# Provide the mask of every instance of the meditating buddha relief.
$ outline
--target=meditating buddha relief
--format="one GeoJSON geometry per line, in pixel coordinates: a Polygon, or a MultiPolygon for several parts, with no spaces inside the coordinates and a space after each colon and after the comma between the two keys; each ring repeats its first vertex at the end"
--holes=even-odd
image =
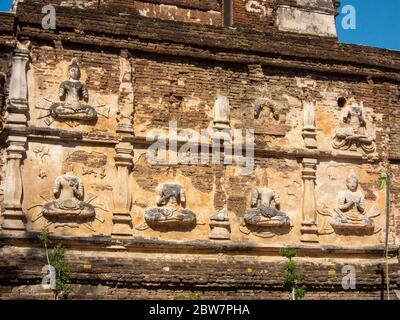
{"type": "Polygon", "coordinates": [[[145,217],[145,223],[138,227],[137,229],[142,231],[151,228],[155,228],[164,227],[176,229],[186,229],[193,228],[196,224],[196,214],[186,208],[186,195],[182,186],[178,184],[172,183],[170,184],[160,184],[156,190],[156,203],[157,207],[149,207],[145,212],[144,219],[145,217]]]}
{"type": "Polygon", "coordinates": [[[72,59],[69,69],[70,79],[61,83],[59,89],[59,97],[61,101],[53,103],[50,108],[50,112],[53,118],[57,120],[76,120],[95,121],[97,118],[97,113],[94,108],[81,102],[83,100],[86,104],[89,99],[88,89],[86,85],[80,81],[81,71],[77,59],[72,59]]]}
{"type": "Polygon", "coordinates": [[[53,193],[56,199],[56,200],[46,203],[43,208],[42,213],[44,217],[49,218],[55,217],[58,218],[75,218],[79,220],[83,220],[93,218],[95,217],[95,208],[89,203],[82,201],[84,196],[84,187],[80,178],[76,176],[71,172],[67,172],[63,175],[56,178],[53,189],[53,193]]]}
{"type": "Polygon", "coordinates": [[[106,212],[106,210],[91,203],[98,197],[96,196],[90,196],[89,200],[84,200],[85,196],[84,185],[80,178],[73,173],[71,166],[66,166],[64,173],[56,178],[54,183],[52,192],[55,199],[53,200],[48,199],[44,194],[40,197],[46,201],[45,205],[41,204],[35,205],[27,209],[30,210],[39,207],[41,208],[37,215],[34,215],[32,221],[35,222],[44,217],[47,221],[47,225],[55,224],[58,227],[68,226],[69,227],[77,227],[81,224],[94,231],[92,223],[96,220],[104,222],[103,218],[96,213],[96,207],[106,212]]]}
{"type": "Polygon", "coordinates": [[[247,210],[241,224],[241,231],[246,234],[254,233],[256,235],[262,237],[272,237],[277,233],[286,233],[291,225],[291,221],[289,217],[286,213],[281,211],[281,202],[279,194],[274,190],[265,185],[258,187],[252,191],[251,198],[250,209],[247,210]]]}
{"type": "Polygon", "coordinates": [[[368,133],[367,122],[362,102],[359,106],[354,100],[349,102],[344,99],[343,106],[343,110],[341,116],[341,127],[335,130],[335,134],[332,143],[334,149],[357,151],[360,147],[365,153],[370,153],[376,151],[375,139],[369,131],[368,133]]]}
{"type": "Polygon", "coordinates": [[[69,78],[68,80],[64,81],[59,85],[58,94],[59,101],[55,101],[45,98],[41,99],[36,107],[38,109],[44,110],[47,112],[39,117],[39,119],[45,119],[45,121],[49,126],[53,121],[64,122],[72,126],[79,124],[88,124],[95,125],[99,115],[108,118],[109,108],[104,115],[104,109],[108,107],[104,105],[99,105],[95,107],[102,110],[102,112],[98,112],[94,107],[89,105],[89,94],[87,85],[80,81],[81,77],[81,69],[77,59],[73,58],[68,68],[69,78]]]}

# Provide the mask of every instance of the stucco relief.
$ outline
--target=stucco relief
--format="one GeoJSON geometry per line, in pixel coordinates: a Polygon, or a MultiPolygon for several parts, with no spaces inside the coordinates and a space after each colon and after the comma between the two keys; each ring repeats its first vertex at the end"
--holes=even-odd
{"type": "Polygon", "coordinates": [[[95,231],[93,225],[94,219],[104,223],[104,218],[96,212],[96,206],[92,204],[94,200],[98,198],[96,195],[89,195],[88,199],[84,201],[85,195],[84,190],[84,186],[80,178],[75,175],[71,170],[73,168],[68,168],[64,174],[56,178],[53,188],[53,195],[56,200],[50,200],[46,195],[46,193],[42,193],[41,198],[46,201],[44,204],[35,204],[27,209],[30,210],[40,207],[40,211],[33,216],[32,222],[35,222],[40,219],[43,218],[47,220],[46,226],[55,225],[55,227],[64,227],[77,228],[81,224],[93,231],[95,231]]]}
{"type": "Polygon", "coordinates": [[[289,217],[286,213],[281,211],[281,202],[279,194],[275,191],[265,186],[261,186],[252,191],[251,196],[250,209],[247,210],[241,223],[240,230],[245,234],[253,233],[258,236],[263,237],[273,237],[277,233],[287,233],[291,226],[291,221],[289,217]]]}
{"type": "Polygon", "coordinates": [[[319,215],[331,217],[330,222],[331,229],[324,227],[319,234],[327,234],[335,232],[339,234],[350,235],[371,235],[379,232],[382,230],[376,227],[373,219],[379,217],[380,213],[376,206],[374,206],[367,210],[364,193],[359,190],[359,180],[356,174],[353,172],[346,180],[346,184],[347,190],[342,190],[338,192],[337,199],[337,203],[334,208],[330,208],[325,204],[319,211],[319,215]]]}
{"type": "Polygon", "coordinates": [[[97,233],[104,233],[109,227],[109,223],[106,219],[110,211],[109,198],[114,184],[112,180],[113,174],[110,174],[107,180],[105,178],[112,168],[108,163],[107,152],[98,152],[102,149],[90,147],[85,150],[78,150],[66,145],[54,145],[35,142],[29,144],[28,158],[24,167],[24,173],[25,177],[23,207],[28,219],[29,229],[38,230],[44,227],[50,227],[54,230],[61,229],[60,232],[64,234],[73,235],[78,233],[82,236],[97,233]],[[36,187],[30,186],[33,181],[36,187]],[[73,230],[80,228],[78,232],[73,230]]]}
{"type": "Polygon", "coordinates": [[[376,150],[375,139],[371,132],[368,129],[368,124],[364,109],[363,103],[357,104],[354,100],[349,103],[345,102],[341,116],[341,127],[335,130],[335,134],[332,143],[333,149],[356,151],[360,149],[367,153],[373,152],[376,150]]]}
{"type": "Polygon", "coordinates": [[[253,123],[255,135],[260,136],[285,137],[289,129],[288,120],[288,115],[292,105],[292,97],[285,95],[277,97],[272,93],[270,88],[266,84],[257,88],[251,100],[253,100],[252,105],[254,116],[254,121],[253,123]]]}
{"type": "MultiPolygon", "coordinates": [[[[287,96],[283,96],[278,99],[273,97],[267,86],[263,86],[258,89],[257,96],[254,102],[254,112],[255,124],[260,126],[265,125],[271,124],[278,125],[282,125],[286,124],[287,114],[290,108],[289,97],[287,96]]],[[[258,132],[258,126],[255,131],[258,132]]]]}
{"type": "Polygon", "coordinates": [[[118,125],[118,130],[124,132],[133,132],[134,98],[134,70],[129,60],[125,57],[120,57],[120,79],[119,98],[117,119],[118,125]]]}
{"type": "Polygon", "coordinates": [[[36,105],[36,109],[40,111],[37,118],[39,120],[43,120],[46,125],[50,126],[54,121],[66,123],[69,127],[75,127],[81,124],[84,124],[93,126],[97,124],[99,115],[107,119],[110,117],[110,107],[105,103],[100,95],[95,94],[91,100],[92,105],[89,104],[89,90],[87,85],[81,81],[82,72],[78,60],[73,58],[68,67],[69,79],[60,83],[57,94],[59,101],[52,100],[54,98],[40,97],[36,105]]]}
{"type": "Polygon", "coordinates": [[[158,228],[163,227],[175,229],[183,229],[194,228],[196,224],[196,214],[186,208],[186,195],[182,186],[174,183],[168,184],[160,184],[156,190],[156,203],[157,207],[151,207],[146,209],[144,217],[145,223],[137,229],[142,230],[146,230],[148,227],[153,228],[158,228]]]}
{"type": "Polygon", "coordinates": [[[362,245],[368,245],[379,244],[384,229],[386,217],[384,216],[386,201],[385,190],[381,189],[379,180],[380,174],[383,169],[380,165],[363,163],[353,164],[334,161],[325,162],[321,161],[318,167],[315,193],[317,205],[317,224],[321,242],[351,245],[357,244],[362,245]]]}

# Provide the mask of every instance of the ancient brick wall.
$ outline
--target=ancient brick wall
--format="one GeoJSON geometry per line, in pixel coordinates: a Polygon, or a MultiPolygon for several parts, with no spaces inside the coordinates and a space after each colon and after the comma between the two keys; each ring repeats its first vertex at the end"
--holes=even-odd
{"type": "MultiPolygon", "coordinates": [[[[288,246],[298,248],[300,269],[307,274],[308,299],[357,298],[381,299],[385,280],[382,274],[385,219],[385,191],[380,188],[379,173],[389,169],[393,176],[393,211],[390,217],[391,230],[399,235],[398,186],[398,133],[397,120],[400,56],[397,52],[336,43],[336,38],[280,32],[272,28],[273,20],[252,18],[242,10],[245,1],[234,1],[234,22],[251,28],[225,28],[220,23],[221,1],[143,1],[59,2],[56,31],[41,29],[41,0],[19,3],[16,15],[0,16],[8,22],[5,32],[0,38],[0,72],[7,74],[6,87],[12,80],[27,88],[26,97],[18,97],[19,91],[12,85],[9,113],[2,135],[2,185],[4,213],[0,219],[0,298],[45,298],[49,294],[40,288],[41,270],[45,260],[36,236],[44,228],[50,228],[54,242],[65,244],[72,273],[73,298],[172,298],[199,290],[203,298],[245,299],[250,298],[287,298],[287,293],[282,290],[283,264],[279,249],[288,246]],[[229,129],[235,142],[234,130],[255,129],[255,146],[243,146],[238,162],[211,163],[210,146],[200,151],[207,163],[187,163],[173,151],[168,154],[169,163],[150,163],[147,152],[153,143],[149,133],[165,139],[164,149],[176,143],[179,148],[193,142],[201,130],[210,133],[218,130],[217,112],[227,100],[229,107],[229,129]],[[343,223],[350,231],[336,230],[332,222],[349,176],[358,175],[358,197],[365,199],[363,217],[356,227],[343,223]],[[253,196],[268,187],[280,196],[279,212],[285,216],[285,223],[265,226],[248,224],[245,219],[252,205],[253,196]],[[195,224],[152,225],[147,213],[163,210],[195,216],[195,224]],[[347,117],[354,119],[346,108],[363,114],[362,138],[350,145],[342,144],[337,129],[344,128],[350,137],[347,117]],[[341,288],[342,268],[347,263],[357,268],[358,290],[347,292],[341,288]],[[78,109],[70,109],[60,93],[68,90],[72,82],[84,85],[78,109]],[[62,218],[72,218],[64,207],[79,203],[91,219],[65,222],[62,218]],[[225,208],[224,239],[215,239],[211,234],[216,224],[215,214],[225,208]],[[74,193],[60,195],[60,185],[72,178],[78,186],[74,193]],[[254,169],[243,175],[245,155],[254,151],[254,169]],[[71,82],[69,71],[79,66],[80,80],[71,82]],[[173,196],[180,208],[171,209],[162,202],[173,196]],[[6,164],[16,184],[5,183],[6,164]],[[168,136],[172,123],[176,122],[177,137],[168,136]],[[209,24],[210,12],[218,17],[209,24]],[[151,16],[140,15],[140,10],[151,12],[151,16]],[[19,64],[25,60],[26,70],[19,64]],[[90,118],[94,110],[97,118],[90,118]]],[[[391,291],[399,288],[398,240],[392,232],[389,239],[391,291]]],[[[307,6],[308,1],[272,1],[265,5],[307,6]]],[[[184,153],[186,157],[197,156],[202,144],[184,153]]],[[[216,153],[223,160],[231,156],[220,154],[230,149],[225,146],[216,153]]]]}
{"type": "Polygon", "coordinates": [[[264,30],[275,25],[275,21],[274,10],[276,10],[276,0],[251,1],[243,0],[237,0],[233,2],[233,25],[238,26],[252,28],[260,30],[264,30]]]}
{"type": "MultiPolygon", "coordinates": [[[[94,9],[98,11],[128,13],[138,15],[149,18],[154,18],[166,20],[179,21],[198,24],[219,26],[223,24],[223,18],[224,10],[231,11],[232,26],[248,28],[261,31],[272,30],[277,31],[280,27],[282,16],[285,20],[291,16],[281,12],[283,10],[291,10],[292,15],[297,14],[302,15],[308,12],[319,12],[314,16],[309,16],[304,19],[308,19],[312,18],[317,19],[322,14],[334,16],[335,12],[334,7],[334,1],[328,0],[321,0],[317,2],[302,0],[233,0],[228,4],[229,8],[225,8],[222,0],[193,1],[175,0],[154,0],[144,1],[104,0],[100,1],[64,0],[55,0],[51,4],[67,7],[86,9],[94,9]]],[[[45,2],[35,1],[44,6],[45,2]]],[[[331,24],[334,25],[334,20],[331,18],[331,24]]],[[[313,29],[319,29],[317,24],[313,29]]],[[[323,19],[319,23],[324,24],[323,19]]],[[[301,29],[301,25],[295,27],[301,29]]]]}
{"type": "Polygon", "coordinates": [[[53,5],[60,5],[65,7],[69,7],[85,9],[94,9],[99,11],[116,12],[127,12],[149,18],[153,18],[194,23],[213,25],[222,25],[222,20],[221,16],[222,8],[221,0],[194,1],[176,0],[163,0],[135,1],[113,0],[92,1],[70,0],[57,0],[52,2],[53,5]]]}
{"type": "Polygon", "coordinates": [[[147,1],[149,2],[141,1],[135,1],[134,8],[138,11],[140,15],[151,18],[157,18],[161,19],[196,23],[214,25],[221,25],[222,21],[221,14],[222,10],[220,1],[215,0],[215,1],[196,2],[186,1],[147,1]]]}
{"type": "MultiPolygon", "coordinates": [[[[288,299],[288,293],[282,290],[282,283],[284,276],[284,259],[272,253],[267,256],[249,256],[209,253],[168,255],[145,251],[139,253],[123,252],[124,257],[110,251],[86,252],[72,250],[67,253],[73,283],[71,299],[169,299],[189,298],[195,293],[203,299],[227,299],[231,300],[262,299],[288,299]]],[[[377,260],[369,258],[346,259],[346,262],[355,266],[357,271],[357,290],[345,292],[341,286],[343,262],[335,261],[319,252],[319,258],[301,257],[295,259],[300,272],[307,275],[307,299],[318,299],[327,300],[342,299],[353,300],[364,299],[379,300],[387,294],[382,290],[386,280],[383,274],[384,265],[377,260]]],[[[47,299],[51,298],[51,294],[40,286],[42,275],[40,271],[46,258],[42,249],[35,247],[28,249],[3,247],[0,256],[5,259],[0,260],[0,298],[47,299]]],[[[388,262],[391,274],[390,285],[392,289],[391,299],[397,299],[394,290],[399,282],[397,258],[388,262]]],[[[103,248],[100,240],[96,244],[98,249],[103,248]]],[[[151,247],[150,242],[145,245],[151,247]]]]}

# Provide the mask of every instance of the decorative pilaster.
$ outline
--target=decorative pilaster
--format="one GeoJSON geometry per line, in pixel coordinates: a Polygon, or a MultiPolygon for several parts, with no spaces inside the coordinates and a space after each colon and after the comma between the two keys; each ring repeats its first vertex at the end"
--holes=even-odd
{"type": "Polygon", "coordinates": [[[120,142],[116,147],[116,156],[115,158],[117,170],[117,177],[114,198],[113,224],[112,236],[116,237],[127,236],[132,236],[132,218],[130,212],[132,204],[132,199],[129,181],[129,177],[130,171],[133,165],[133,150],[132,145],[128,142],[120,142]]]}
{"type": "Polygon", "coordinates": [[[133,134],[134,130],[133,129],[132,119],[134,111],[134,96],[133,71],[134,71],[128,58],[128,53],[125,49],[121,52],[120,65],[120,78],[119,101],[119,108],[117,122],[118,120],[118,131],[122,133],[128,134],[133,134]]]}
{"type": "Polygon", "coordinates": [[[119,102],[119,108],[117,120],[117,134],[120,135],[120,143],[115,146],[116,154],[115,158],[117,170],[117,175],[114,198],[113,224],[112,237],[127,237],[132,236],[132,218],[130,213],[132,205],[132,195],[129,181],[129,177],[133,164],[133,145],[128,141],[134,134],[133,124],[134,104],[134,79],[133,68],[129,60],[129,52],[126,50],[122,50],[120,60],[120,79],[119,102]]]}
{"type": "Polygon", "coordinates": [[[315,107],[314,103],[308,102],[304,102],[303,105],[304,118],[304,122],[302,134],[306,148],[310,148],[313,149],[317,148],[316,131],[316,122],[315,107]]]}
{"type": "Polygon", "coordinates": [[[5,78],[6,80],[5,74],[4,74],[0,72],[0,113],[1,111],[2,113],[5,102],[5,78]]]}
{"type": "Polygon", "coordinates": [[[6,127],[10,133],[7,139],[7,155],[6,174],[4,192],[4,218],[2,226],[2,230],[13,231],[25,231],[25,216],[22,210],[23,184],[21,170],[22,161],[26,154],[26,145],[27,139],[25,135],[25,128],[27,127],[28,99],[27,70],[27,66],[30,56],[30,42],[18,43],[12,58],[12,66],[10,83],[9,88],[9,102],[7,109],[6,127]]]}
{"type": "Polygon", "coordinates": [[[301,241],[304,242],[319,242],[318,237],[318,230],[316,222],[317,216],[316,202],[315,191],[316,169],[317,164],[318,160],[316,159],[304,158],[303,161],[303,172],[302,170],[304,188],[303,201],[303,218],[301,228],[301,234],[302,232],[301,241]]]}
{"type": "Polygon", "coordinates": [[[224,141],[231,141],[231,130],[230,123],[231,125],[230,116],[230,105],[228,97],[223,95],[218,94],[214,107],[214,118],[213,135],[213,139],[224,139],[224,141]]]}

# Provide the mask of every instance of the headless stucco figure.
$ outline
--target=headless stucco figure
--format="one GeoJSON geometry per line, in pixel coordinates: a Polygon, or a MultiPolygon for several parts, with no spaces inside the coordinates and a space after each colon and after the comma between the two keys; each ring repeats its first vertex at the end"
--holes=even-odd
{"type": "Polygon", "coordinates": [[[365,199],[363,194],[358,191],[358,180],[357,175],[353,174],[347,178],[346,182],[347,186],[347,190],[339,192],[338,199],[338,208],[335,210],[337,214],[333,219],[332,226],[337,227],[349,228],[353,227],[366,228],[374,228],[374,225],[372,219],[364,216],[366,208],[365,207],[365,199]]]}
{"type": "Polygon", "coordinates": [[[95,210],[92,205],[83,201],[84,193],[84,188],[80,179],[71,172],[67,172],[67,173],[57,178],[54,185],[53,192],[56,200],[45,204],[42,211],[43,216],[50,219],[59,218],[64,218],[68,219],[71,218],[83,220],[95,217],[95,210]]]}
{"type": "Polygon", "coordinates": [[[348,126],[343,127],[336,130],[336,134],[333,141],[333,147],[336,149],[345,149],[361,147],[365,152],[371,152],[375,151],[375,146],[374,139],[371,134],[366,133],[366,120],[363,108],[362,106],[353,105],[351,106],[345,106],[342,116],[342,122],[348,126]]]}
{"type": "Polygon", "coordinates": [[[87,86],[79,81],[81,75],[80,68],[76,59],[73,59],[69,68],[70,79],[61,83],[59,90],[59,95],[61,102],[53,103],[50,108],[50,113],[53,118],[57,120],[62,120],[71,121],[75,120],[94,121],[97,119],[97,113],[95,109],[87,105],[81,103],[81,99],[87,102],[89,97],[87,86]]]}
{"type": "Polygon", "coordinates": [[[196,215],[191,211],[184,209],[186,202],[186,196],[183,187],[177,184],[162,184],[157,187],[156,196],[157,207],[147,209],[145,213],[145,220],[149,226],[156,225],[191,225],[196,223],[196,215]]]}
{"type": "Polygon", "coordinates": [[[288,216],[283,212],[279,211],[280,205],[280,198],[278,194],[274,191],[266,187],[261,187],[253,191],[251,197],[251,207],[254,208],[247,211],[244,217],[245,222],[249,225],[260,226],[277,226],[290,225],[290,220],[288,216]]]}

